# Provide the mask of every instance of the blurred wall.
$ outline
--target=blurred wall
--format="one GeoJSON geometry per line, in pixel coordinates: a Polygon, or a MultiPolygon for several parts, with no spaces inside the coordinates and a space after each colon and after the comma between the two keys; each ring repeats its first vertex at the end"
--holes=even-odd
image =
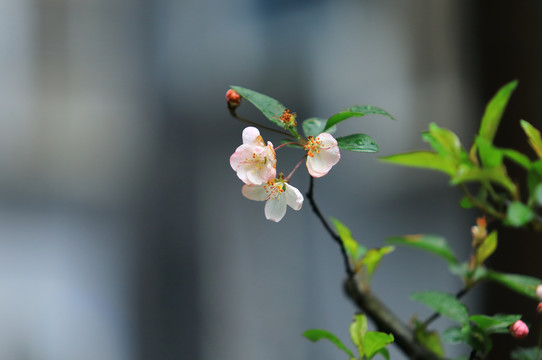
{"type": "MultiPolygon", "coordinates": [[[[371,133],[385,155],[425,147],[419,135],[433,121],[458,133],[469,144],[484,106],[476,98],[471,42],[467,42],[471,7],[460,1],[273,1],[255,0],[209,1],[139,0],[1,0],[0,5],[0,37],[3,81],[0,91],[0,359],[252,359],[326,359],[338,356],[330,344],[311,344],[300,336],[307,328],[327,328],[347,340],[347,328],[355,310],[341,292],[342,264],[338,249],[312,215],[307,203],[299,213],[290,209],[279,225],[264,220],[263,205],[241,197],[241,184],[229,166],[228,158],[240,143],[243,125],[228,116],[223,97],[229,85],[245,86],[277,98],[302,118],[330,115],[353,104],[381,106],[399,120],[371,117],[345,122],[342,131],[371,133]]],[[[388,236],[422,232],[446,235],[460,255],[467,256],[470,239],[469,229],[477,213],[459,210],[459,195],[440,174],[384,165],[373,155],[345,153],[331,173],[316,183],[316,196],[325,214],[341,219],[366,246],[380,246],[388,236]]],[[[407,322],[413,312],[427,317],[428,311],[408,300],[408,293],[430,287],[454,293],[461,285],[438,259],[403,248],[386,258],[376,275],[374,291],[407,322]]],[[[309,178],[301,167],[291,183],[305,193],[309,178]]],[[[285,148],[282,163],[286,172],[296,164],[298,154],[285,148]]],[[[247,103],[238,111],[256,121],[266,121],[247,103]]],[[[480,291],[466,299],[477,308],[480,291]]],[[[281,139],[264,131],[264,137],[276,143],[281,139]]]]}

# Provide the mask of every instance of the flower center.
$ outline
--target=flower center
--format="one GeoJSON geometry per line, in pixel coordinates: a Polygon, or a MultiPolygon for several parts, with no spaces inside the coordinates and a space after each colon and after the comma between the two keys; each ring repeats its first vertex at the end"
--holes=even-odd
{"type": "Polygon", "coordinates": [[[269,198],[266,199],[274,199],[281,195],[284,191],[284,183],[281,181],[276,181],[274,178],[273,180],[266,181],[268,182],[264,185],[264,189],[269,198]]]}
{"type": "Polygon", "coordinates": [[[256,153],[252,153],[252,157],[248,157],[242,162],[253,169],[251,170],[253,171],[262,170],[265,165],[267,164],[267,160],[268,160],[266,156],[261,156],[260,154],[256,153]]]}
{"type": "Polygon", "coordinates": [[[322,144],[322,142],[316,139],[312,136],[307,137],[307,142],[304,146],[304,148],[307,152],[308,157],[314,157],[314,155],[320,153],[320,149],[322,144]]]}
{"type": "Polygon", "coordinates": [[[296,115],[296,113],[291,113],[289,109],[285,109],[283,113],[279,119],[286,127],[293,127],[297,126],[297,122],[295,121],[296,115]]]}

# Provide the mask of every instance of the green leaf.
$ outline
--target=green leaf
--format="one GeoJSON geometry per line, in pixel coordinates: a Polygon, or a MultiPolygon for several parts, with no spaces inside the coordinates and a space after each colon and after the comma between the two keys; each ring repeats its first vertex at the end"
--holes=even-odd
{"type": "Polygon", "coordinates": [[[490,141],[482,137],[478,136],[475,140],[475,144],[477,145],[481,162],[484,167],[497,167],[501,165],[503,161],[503,155],[501,151],[492,145],[490,141]]]}
{"type": "Polygon", "coordinates": [[[515,202],[510,203],[508,207],[505,222],[508,226],[509,225],[516,227],[520,227],[527,224],[533,219],[534,215],[533,211],[529,207],[518,201],[513,201],[515,202]]]}
{"type": "Polygon", "coordinates": [[[523,275],[515,274],[509,274],[497,272],[498,271],[488,270],[485,276],[488,280],[493,281],[499,283],[504,286],[521,294],[536,300],[539,300],[536,294],[535,290],[538,285],[542,284],[542,280],[532,277],[523,275]]]}
{"type": "Polygon", "coordinates": [[[379,148],[377,144],[374,139],[370,136],[365,134],[352,134],[347,136],[341,137],[336,139],[338,143],[339,148],[345,150],[361,152],[378,152],[379,148]]]}
{"type": "Polygon", "coordinates": [[[476,253],[476,258],[477,264],[481,264],[496,250],[497,246],[497,233],[498,232],[494,231],[489,234],[481,245],[477,248],[476,253]]]}
{"type": "Polygon", "coordinates": [[[429,131],[422,134],[422,138],[426,141],[441,155],[454,159],[457,164],[468,157],[461,144],[459,139],[455,133],[447,129],[438,127],[434,122],[429,125],[429,131]]]}
{"type": "Polygon", "coordinates": [[[505,109],[507,105],[511,95],[517,86],[518,82],[515,80],[502,87],[487,105],[483,116],[479,130],[479,135],[490,142],[492,143],[505,109]]]}
{"type": "Polygon", "coordinates": [[[457,263],[457,259],[454,253],[444,238],[436,235],[426,235],[420,234],[418,235],[410,235],[399,237],[393,237],[386,239],[387,243],[398,245],[402,245],[409,246],[428,251],[433,253],[445,259],[449,263],[457,263]]]}
{"type": "Polygon", "coordinates": [[[500,149],[500,150],[504,157],[505,157],[511,160],[517,164],[521,166],[527,170],[530,170],[532,166],[531,163],[530,159],[525,155],[519,152],[512,149],[500,149]]]}
{"type": "Polygon", "coordinates": [[[542,178],[542,159],[540,160],[538,160],[532,163],[532,167],[533,171],[542,178]]]}
{"type": "Polygon", "coordinates": [[[502,166],[491,168],[481,168],[464,165],[460,165],[456,175],[452,178],[451,183],[455,185],[468,182],[478,182],[482,183],[487,182],[491,182],[499,185],[506,189],[510,194],[515,194],[516,190],[516,186],[509,178],[504,167],[502,166]]]}
{"type": "Polygon", "coordinates": [[[347,227],[341,222],[337,219],[331,217],[330,219],[334,225],[347,253],[352,260],[355,261],[365,254],[367,252],[366,248],[358,244],[356,240],[352,236],[351,232],[348,227],[347,227]]]}
{"type": "Polygon", "coordinates": [[[370,278],[380,263],[383,256],[390,253],[394,250],[394,246],[386,246],[381,248],[376,248],[368,250],[364,257],[361,259],[361,264],[366,266],[367,279],[371,279],[370,278]]]}
{"type": "Polygon", "coordinates": [[[440,357],[444,357],[444,351],[440,337],[438,331],[428,331],[424,324],[414,319],[414,331],[416,340],[427,349],[436,354],[440,357]]]}
{"type": "Polygon", "coordinates": [[[422,168],[435,170],[444,172],[451,176],[453,176],[456,172],[456,166],[452,160],[441,155],[440,154],[428,151],[415,151],[413,152],[398,154],[380,158],[381,160],[399,165],[422,168]]]}
{"type": "Polygon", "coordinates": [[[450,264],[449,269],[451,273],[459,276],[463,279],[465,283],[470,284],[475,283],[480,280],[486,277],[487,270],[484,266],[479,266],[472,270],[467,262],[455,264],[450,264]]]}
{"type": "Polygon", "coordinates": [[[542,183],[542,160],[538,160],[534,162],[533,161],[531,169],[527,174],[527,183],[529,192],[532,196],[533,195],[538,184],[542,183]]]}
{"type": "Polygon", "coordinates": [[[387,348],[383,348],[374,354],[376,355],[380,355],[386,360],[390,360],[390,356],[389,352],[387,348]]]}
{"type": "Polygon", "coordinates": [[[365,352],[368,359],[371,359],[375,355],[383,348],[394,341],[393,335],[380,332],[371,331],[366,333],[364,338],[365,346],[365,352]]]}
{"type": "MultiPolygon", "coordinates": [[[[324,132],[325,125],[327,120],[323,118],[314,117],[305,120],[302,124],[303,131],[306,137],[311,136],[315,137],[323,132],[324,132]]],[[[336,127],[334,126],[326,130],[327,133],[332,134],[336,131],[336,127]]]]}
{"type": "Polygon", "coordinates": [[[359,354],[362,359],[365,354],[365,346],[364,342],[365,336],[368,331],[367,319],[364,314],[356,314],[354,317],[354,321],[350,324],[349,330],[352,342],[355,344],[358,349],[359,354]]]}
{"type": "Polygon", "coordinates": [[[460,202],[460,206],[465,209],[469,209],[474,207],[475,206],[473,202],[466,196],[463,196],[460,202]]]}
{"type": "Polygon", "coordinates": [[[467,344],[471,346],[474,349],[482,353],[483,354],[487,354],[491,349],[493,345],[491,339],[489,338],[489,334],[486,333],[475,324],[472,324],[468,329],[468,333],[467,344]]]}
{"type": "Polygon", "coordinates": [[[455,296],[446,293],[435,291],[422,291],[411,295],[410,299],[421,303],[431,308],[438,313],[461,324],[465,324],[468,323],[468,311],[464,304],[459,301],[455,296]]]}
{"type": "Polygon", "coordinates": [[[520,123],[522,127],[528,138],[528,141],[530,145],[536,153],[539,158],[542,159],[542,138],[539,130],[532,126],[531,124],[524,120],[521,120],[520,123]]]}
{"type": "Polygon", "coordinates": [[[469,329],[470,329],[468,325],[462,328],[455,326],[451,327],[443,331],[442,336],[442,341],[449,344],[458,344],[467,342],[468,338],[469,329]]]}
{"type": "Polygon", "coordinates": [[[283,128],[283,125],[279,119],[283,113],[286,108],[282,104],[276,100],[268,96],[249,89],[244,88],[239,86],[230,86],[230,88],[238,92],[242,97],[246,99],[262,112],[265,117],[266,117],[272,122],[282,128],[283,128]]]}
{"type": "Polygon", "coordinates": [[[343,121],[352,117],[361,117],[365,115],[374,114],[387,116],[391,119],[395,120],[393,116],[392,116],[384,110],[374,106],[369,105],[363,106],[357,106],[357,105],[346,109],[332,116],[328,119],[324,129],[325,131],[338,123],[343,121]]]}
{"type": "Polygon", "coordinates": [[[518,348],[514,349],[511,353],[511,359],[516,360],[542,360],[542,351],[540,351],[538,347],[534,346],[536,347],[526,348],[518,348]]]}
{"type": "Polygon", "coordinates": [[[483,331],[488,334],[495,333],[508,332],[509,326],[519,319],[521,319],[521,315],[498,314],[493,316],[481,315],[473,315],[469,317],[470,321],[476,323],[479,328],[483,331]]]}
{"type": "Polygon", "coordinates": [[[337,336],[328,331],[319,329],[312,329],[304,332],[303,335],[304,337],[313,342],[316,342],[322,339],[325,339],[331,342],[338,348],[346,353],[351,359],[355,357],[351,350],[346,347],[340,340],[337,336]]]}

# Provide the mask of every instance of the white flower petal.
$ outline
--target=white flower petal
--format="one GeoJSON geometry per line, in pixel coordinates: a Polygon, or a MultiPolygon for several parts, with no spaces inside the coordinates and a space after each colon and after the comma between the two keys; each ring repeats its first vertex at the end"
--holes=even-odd
{"type": "Polygon", "coordinates": [[[331,134],[327,133],[320,133],[316,138],[316,140],[320,141],[323,148],[330,148],[338,145],[337,141],[331,134]]]}
{"type": "Polygon", "coordinates": [[[260,175],[262,175],[257,171],[253,169],[249,169],[246,173],[247,179],[248,180],[244,182],[247,184],[256,185],[260,185],[267,181],[267,179],[263,179],[260,175]]]}
{"type": "Polygon", "coordinates": [[[285,194],[287,203],[292,209],[296,210],[296,211],[301,209],[304,200],[303,196],[300,191],[296,188],[286,183],[285,186],[285,194]]]}
{"type": "Polygon", "coordinates": [[[316,138],[320,143],[319,150],[321,151],[314,153],[312,157],[307,157],[306,165],[311,176],[316,177],[321,177],[327,174],[332,167],[340,161],[340,151],[336,141],[329,133],[322,133],[316,138]]]}
{"type": "Polygon", "coordinates": [[[284,216],[286,212],[286,197],[282,194],[274,198],[267,200],[265,207],[265,215],[267,219],[272,221],[279,222],[284,216]]]}
{"type": "Polygon", "coordinates": [[[268,196],[269,196],[264,187],[264,185],[249,185],[245,184],[242,188],[242,195],[251,200],[258,201],[263,201],[267,200],[268,196]]]}
{"type": "Polygon", "coordinates": [[[243,144],[255,146],[265,146],[265,145],[258,129],[254,127],[246,127],[243,131],[242,135],[243,143],[243,144]]]}

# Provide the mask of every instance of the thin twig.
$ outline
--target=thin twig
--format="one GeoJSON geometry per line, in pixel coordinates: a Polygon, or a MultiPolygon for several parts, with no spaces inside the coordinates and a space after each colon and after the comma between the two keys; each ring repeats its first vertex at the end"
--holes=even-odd
{"type": "MultiPolygon", "coordinates": [[[[432,322],[439,318],[440,316],[441,315],[437,312],[434,312],[429,318],[423,322],[422,326],[425,328],[432,322]]],[[[460,299],[467,294],[470,289],[470,286],[469,288],[465,287],[455,294],[456,299],[460,299]]]]}
{"type": "Polygon", "coordinates": [[[336,243],[339,245],[344,262],[346,272],[349,278],[353,276],[353,272],[350,266],[349,260],[343,243],[341,239],[333,230],[321,212],[314,199],[314,195],[313,191],[314,187],[314,179],[311,175],[310,179],[310,183],[308,192],[306,194],[313,211],[316,215],[326,230],[336,243]]]}
{"type": "Polygon", "coordinates": [[[506,217],[506,215],[500,212],[499,212],[491,207],[475,198],[469,191],[467,187],[463,184],[460,184],[460,187],[464,194],[468,199],[468,200],[481,210],[490,215],[503,221],[506,217]]]}

